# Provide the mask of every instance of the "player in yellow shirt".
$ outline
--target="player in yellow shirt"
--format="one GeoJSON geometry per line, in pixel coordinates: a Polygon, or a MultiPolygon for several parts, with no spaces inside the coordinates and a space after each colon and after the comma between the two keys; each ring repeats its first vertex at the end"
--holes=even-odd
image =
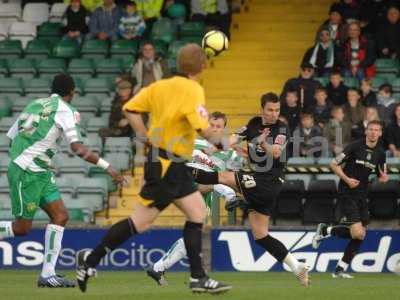
{"type": "Polygon", "coordinates": [[[230,290],[231,286],[219,282],[208,277],[202,266],[201,250],[202,246],[202,228],[206,215],[206,206],[200,193],[195,185],[191,171],[185,163],[191,159],[197,132],[211,142],[221,141],[222,136],[216,136],[209,126],[205,100],[204,91],[198,82],[199,77],[206,65],[206,57],[202,49],[197,44],[188,44],[180,50],[177,60],[178,69],[181,75],[158,81],[143,89],[123,107],[127,118],[136,133],[137,138],[141,139],[147,143],[147,160],[145,164],[145,183],[140,192],[141,203],[136,206],[132,216],[112,226],[101,242],[91,253],[83,250],[77,254],[77,280],[80,288],[84,293],[89,278],[96,274],[95,268],[104,256],[134,235],[146,231],[157,217],[169,204],[173,203],[185,214],[187,219],[183,231],[184,240],[190,265],[191,276],[189,286],[193,292],[204,293],[220,293],[230,290]],[[146,129],[141,114],[145,112],[150,113],[150,129],[146,129]]]}

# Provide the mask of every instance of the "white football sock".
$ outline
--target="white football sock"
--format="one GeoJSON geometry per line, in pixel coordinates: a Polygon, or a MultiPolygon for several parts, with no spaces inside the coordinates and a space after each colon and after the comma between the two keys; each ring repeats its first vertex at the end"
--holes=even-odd
{"type": "Polygon", "coordinates": [[[225,185],[221,184],[218,184],[213,186],[214,187],[214,191],[224,196],[225,201],[229,202],[229,201],[233,200],[236,195],[235,191],[231,188],[225,185]]]}
{"type": "Polygon", "coordinates": [[[45,237],[45,246],[44,259],[41,276],[45,278],[55,275],[55,268],[57,261],[61,248],[62,241],[64,229],[64,227],[52,224],[48,224],[46,228],[45,237]]]}
{"type": "Polygon", "coordinates": [[[170,268],[176,263],[187,256],[187,252],[185,247],[184,240],[185,239],[181,238],[180,239],[176,241],[164,256],[159,260],[155,263],[153,267],[156,272],[163,272],[168,269],[170,268]]]}
{"type": "Polygon", "coordinates": [[[346,271],[349,265],[345,262],[341,260],[338,262],[338,266],[342,268],[344,272],[345,271],[346,271]]]}
{"type": "Polygon", "coordinates": [[[12,222],[8,221],[1,221],[0,224],[0,240],[4,239],[5,238],[14,237],[14,233],[12,227],[12,222]]]}
{"type": "Polygon", "coordinates": [[[289,266],[293,273],[296,273],[299,267],[299,261],[289,252],[286,257],[285,257],[283,261],[285,264],[289,266]]]}

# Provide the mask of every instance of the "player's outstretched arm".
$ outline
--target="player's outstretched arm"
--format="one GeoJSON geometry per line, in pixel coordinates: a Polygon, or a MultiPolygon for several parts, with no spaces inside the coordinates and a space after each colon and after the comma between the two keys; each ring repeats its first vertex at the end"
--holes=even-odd
{"type": "Polygon", "coordinates": [[[345,182],[347,183],[347,184],[350,188],[354,188],[358,186],[359,185],[359,181],[353,178],[348,177],[344,172],[342,167],[341,167],[340,163],[336,157],[335,159],[333,159],[330,165],[331,168],[334,173],[341,179],[345,182]]]}
{"type": "Polygon", "coordinates": [[[102,168],[108,172],[112,177],[114,182],[118,184],[121,184],[125,182],[125,181],[124,177],[120,174],[106,161],[100,157],[95,153],[89,150],[83,143],[79,142],[74,142],[70,144],[71,150],[80,157],[86,161],[96,165],[102,168]]]}
{"type": "Polygon", "coordinates": [[[135,133],[137,138],[140,139],[147,140],[147,130],[144,123],[142,116],[140,113],[132,112],[125,111],[125,116],[135,133]]]}

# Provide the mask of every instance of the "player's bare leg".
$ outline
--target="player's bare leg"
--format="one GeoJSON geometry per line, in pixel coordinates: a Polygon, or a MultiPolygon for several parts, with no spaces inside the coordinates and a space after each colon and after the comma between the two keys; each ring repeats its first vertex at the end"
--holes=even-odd
{"type": "Polygon", "coordinates": [[[298,280],[299,280],[300,284],[306,287],[310,285],[309,273],[309,267],[305,264],[299,261],[295,258],[293,256],[280,241],[276,239],[269,234],[269,221],[270,217],[255,211],[251,210],[249,213],[249,220],[253,236],[257,244],[258,244],[271,254],[276,259],[280,262],[288,265],[298,280]]]}

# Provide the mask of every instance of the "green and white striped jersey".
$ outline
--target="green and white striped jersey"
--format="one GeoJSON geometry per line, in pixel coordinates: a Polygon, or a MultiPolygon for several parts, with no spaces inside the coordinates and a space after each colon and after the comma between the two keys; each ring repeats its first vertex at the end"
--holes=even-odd
{"type": "Polygon", "coordinates": [[[40,172],[49,170],[51,167],[51,160],[57,151],[58,145],[64,136],[69,144],[82,140],[79,127],[80,116],[76,109],[67,103],[57,94],[52,94],[50,97],[34,100],[27,105],[11,128],[8,131],[7,135],[12,141],[9,153],[11,160],[24,170],[29,170],[33,172],[40,172]]]}
{"type": "Polygon", "coordinates": [[[193,165],[206,171],[215,171],[236,170],[240,170],[242,163],[242,158],[237,154],[235,150],[231,149],[224,151],[218,151],[210,154],[206,154],[207,150],[214,146],[205,139],[196,139],[195,142],[194,149],[192,157],[192,165],[193,165]]]}

